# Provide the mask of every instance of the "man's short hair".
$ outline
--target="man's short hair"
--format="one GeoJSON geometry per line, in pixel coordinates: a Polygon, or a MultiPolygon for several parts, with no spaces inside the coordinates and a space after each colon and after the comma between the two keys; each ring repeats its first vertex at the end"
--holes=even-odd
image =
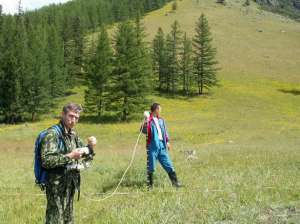
{"type": "Polygon", "coordinates": [[[153,112],[161,105],[158,103],[153,103],[150,108],[151,112],[153,112]]]}
{"type": "Polygon", "coordinates": [[[71,111],[77,113],[83,112],[81,111],[83,110],[81,106],[81,105],[74,103],[69,103],[64,106],[62,111],[66,114],[71,111]]]}

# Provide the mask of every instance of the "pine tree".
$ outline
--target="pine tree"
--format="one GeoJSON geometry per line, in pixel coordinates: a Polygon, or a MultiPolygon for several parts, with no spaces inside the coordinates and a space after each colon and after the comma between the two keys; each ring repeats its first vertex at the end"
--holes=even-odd
{"type": "Polygon", "coordinates": [[[16,66],[15,43],[14,39],[16,35],[16,22],[14,17],[9,16],[4,20],[2,28],[4,32],[2,33],[3,43],[4,43],[1,48],[1,55],[2,55],[0,63],[1,70],[0,79],[0,110],[6,123],[14,123],[19,121],[21,115],[22,107],[20,100],[21,91],[21,87],[20,78],[16,72],[16,66]]]}
{"type": "MultiPolygon", "coordinates": [[[[146,42],[145,41],[146,35],[145,28],[143,24],[140,19],[140,15],[138,11],[135,22],[134,30],[136,38],[136,49],[137,53],[136,57],[136,66],[133,66],[133,73],[136,77],[136,81],[138,86],[140,90],[140,94],[145,96],[148,93],[150,85],[151,85],[150,80],[151,77],[153,72],[152,67],[152,61],[151,57],[150,50],[148,47],[148,43],[146,42]]],[[[141,105],[143,106],[147,101],[145,100],[141,100],[141,105]]]]}
{"type": "Polygon", "coordinates": [[[175,11],[177,10],[178,6],[177,1],[175,0],[174,1],[172,4],[172,10],[175,11]]]}
{"type": "Polygon", "coordinates": [[[136,16],[135,20],[135,24],[134,28],[136,39],[136,43],[139,48],[140,46],[141,51],[145,50],[145,44],[144,39],[146,36],[145,29],[141,21],[140,17],[140,13],[138,10],[136,16]]]}
{"type": "Polygon", "coordinates": [[[192,52],[192,43],[190,39],[188,38],[186,33],[184,34],[183,43],[183,50],[181,54],[181,72],[183,88],[183,92],[186,96],[187,95],[191,94],[191,90],[193,77],[193,63],[192,52]]]}
{"type": "Polygon", "coordinates": [[[14,123],[19,121],[23,119],[25,108],[24,104],[25,99],[23,94],[24,86],[24,82],[26,81],[29,68],[28,65],[28,38],[25,23],[24,13],[22,9],[22,4],[19,0],[18,10],[18,14],[16,16],[16,21],[14,30],[14,34],[12,40],[14,46],[12,46],[13,57],[10,66],[9,71],[11,72],[10,77],[11,81],[11,86],[7,87],[12,90],[10,97],[9,108],[8,113],[6,119],[9,123],[14,123]]]}
{"type": "Polygon", "coordinates": [[[159,84],[158,85],[159,91],[161,91],[166,90],[168,74],[167,66],[166,49],[166,45],[165,40],[164,33],[161,27],[158,30],[156,35],[153,41],[153,66],[154,70],[158,76],[158,80],[159,84]]]}
{"type": "Polygon", "coordinates": [[[198,20],[196,24],[196,34],[193,40],[194,50],[194,58],[195,74],[197,75],[198,91],[198,95],[203,94],[204,89],[209,90],[213,86],[217,85],[217,80],[216,75],[217,69],[216,64],[217,66],[216,55],[216,49],[211,45],[212,39],[209,26],[206,18],[203,13],[198,20]]]}
{"type": "Polygon", "coordinates": [[[74,64],[76,69],[75,73],[77,74],[75,75],[80,77],[83,63],[84,43],[83,29],[82,26],[81,21],[79,16],[76,16],[73,20],[73,36],[75,49],[74,50],[74,64]]]}
{"type": "Polygon", "coordinates": [[[46,30],[40,26],[35,27],[30,27],[30,33],[29,31],[30,38],[29,49],[31,61],[29,62],[30,66],[30,72],[28,75],[25,85],[26,89],[23,93],[26,97],[26,106],[27,112],[31,114],[31,119],[33,122],[38,114],[48,112],[51,104],[50,102],[51,98],[50,93],[50,80],[49,76],[50,72],[47,51],[47,41],[46,30]]]}
{"type": "Polygon", "coordinates": [[[129,10],[128,6],[125,1],[120,1],[112,0],[112,7],[115,20],[120,21],[124,21],[128,19],[129,17],[129,10]]]}
{"type": "Polygon", "coordinates": [[[54,25],[50,25],[48,29],[49,29],[47,50],[49,65],[50,88],[50,95],[55,98],[63,95],[65,91],[66,74],[64,66],[64,58],[63,43],[61,37],[60,37],[58,32],[54,25]]]}
{"type": "Polygon", "coordinates": [[[244,5],[245,6],[249,6],[250,4],[250,0],[245,0],[244,5]]]}
{"type": "Polygon", "coordinates": [[[25,25],[25,18],[24,13],[22,8],[22,4],[21,0],[19,2],[18,9],[18,13],[16,17],[16,33],[14,41],[15,43],[15,50],[14,48],[16,60],[15,71],[16,79],[19,91],[20,92],[17,91],[18,96],[17,96],[19,103],[20,108],[19,115],[17,116],[22,116],[24,111],[24,96],[22,93],[24,89],[24,82],[26,82],[28,71],[30,69],[28,66],[28,42],[29,40],[27,32],[25,25]]]}
{"type": "Polygon", "coordinates": [[[147,93],[148,93],[148,80],[151,70],[151,65],[143,41],[137,37],[142,35],[137,33],[139,28],[133,26],[130,22],[124,22],[119,25],[117,31],[115,38],[115,66],[113,84],[113,90],[112,95],[115,108],[121,113],[121,120],[126,120],[139,109],[144,106],[147,93]]]}
{"type": "Polygon", "coordinates": [[[2,32],[3,19],[2,6],[0,3],[0,36],[2,32]]]}
{"type": "MultiPolygon", "coordinates": [[[[3,43],[4,45],[3,38],[3,19],[4,21],[2,11],[2,6],[0,3],[0,52],[3,52],[3,43]]],[[[0,54],[0,65],[3,59],[3,54],[0,54]]],[[[0,67],[0,77],[1,75],[1,65],[0,67]]],[[[1,114],[1,110],[0,108],[0,112],[1,114]]],[[[1,76],[0,79],[1,81],[1,76]]]]}
{"type": "Polygon", "coordinates": [[[109,88],[109,79],[111,76],[113,67],[112,66],[113,58],[113,54],[112,50],[110,46],[110,42],[108,34],[105,28],[102,25],[96,48],[96,52],[92,56],[86,67],[87,76],[88,82],[88,88],[85,93],[85,107],[87,110],[87,112],[93,113],[97,113],[98,117],[102,115],[106,105],[108,104],[109,88]]]}
{"type": "Polygon", "coordinates": [[[182,32],[180,31],[180,27],[178,21],[176,21],[172,24],[171,29],[172,27],[171,31],[169,35],[167,35],[167,41],[166,39],[167,44],[166,48],[167,54],[168,74],[167,88],[167,92],[170,93],[175,94],[176,90],[177,92],[177,88],[179,77],[179,72],[180,68],[179,61],[179,52],[182,41],[182,37],[181,36],[182,32]]]}
{"type": "Polygon", "coordinates": [[[83,32],[82,23],[79,16],[75,16],[64,21],[63,35],[64,49],[64,53],[65,69],[67,76],[67,83],[71,89],[73,87],[77,84],[79,78],[81,78],[82,72],[83,61],[84,45],[84,39],[83,32]]]}
{"type": "Polygon", "coordinates": [[[75,78],[78,71],[75,62],[75,43],[73,33],[72,19],[67,17],[64,19],[62,32],[64,55],[64,69],[66,73],[66,83],[69,88],[71,88],[75,86],[76,82],[75,78]]]}
{"type": "MultiPolygon", "coordinates": [[[[4,46],[3,37],[3,19],[2,10],[2,6],[0,3],[0,53],[1,51],[0,56],[0,88],[3,88],[3,86],[1,86],[1,82],[3,81],[3,75],[4,77],[2,66],[1,66],[3,63],[4,58],[3,57],[4,48],[3,44],[4,46]]],[[[3,113],[2,108],[1,101],[0,103],[0,121],[1,123],[3,113]]],[[[0,98],[1,96],[1,89],[0,91],[0,98]]]]}
{"type": "Polygon", "coordinates": [[[6,16],[2,26],[3,31],[1,37],[2,41],[0,63],[1,70],[0,94],[1,101],[0,106],[4,119],[8,123],[14,123],[23,119],[24,114],[26,111],[26,99],[23,93],[25,88],[24,84],[28,77],[29,68],[28,63],[29,58],[28,51],[28,41],[27,30],[26,30],[24,14],[22,10],[21,1],[19,1],[18,12],[16,16],[6,16]]]}

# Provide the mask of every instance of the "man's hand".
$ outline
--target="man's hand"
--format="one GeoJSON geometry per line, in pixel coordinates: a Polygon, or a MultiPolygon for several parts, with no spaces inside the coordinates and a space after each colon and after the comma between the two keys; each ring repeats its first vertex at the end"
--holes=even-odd
{"type": "Polygon", "coordinates": [[[81,158],[83,153],[75,150],[70,153],[65,155],[68,157],[72,159],[80,159],[81,158]]]}
{"type": "Polygon", "coordinates": [[[171,150],[171,146],[169,142],[168,141],[167,146],[168,150],[170,151],[171,150]]]}
{"type": "Polygon", "coordinates": [[[92,136],[88,138],[88,144],[91,148],[95,149],[94,148],[97,143],[97,141],[96,137],[92,136]]]}

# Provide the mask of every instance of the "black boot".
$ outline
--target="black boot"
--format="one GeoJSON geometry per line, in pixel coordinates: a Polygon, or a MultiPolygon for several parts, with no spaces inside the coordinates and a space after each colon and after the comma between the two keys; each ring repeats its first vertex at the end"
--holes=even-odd
{"type": "Polygon", "coordinates": [[[147,175],[147,183],[148,189],[152,189],[153,187],[153,172],[148,172],[147,175]]]}
{"type": "Polygon", "coordinates": [[[175,172],[173,171],[169,172],[168,174],[173,186],[177,188],[183,187],[182,186],[179,182],[177,178],[177,176],[175,172]]]}

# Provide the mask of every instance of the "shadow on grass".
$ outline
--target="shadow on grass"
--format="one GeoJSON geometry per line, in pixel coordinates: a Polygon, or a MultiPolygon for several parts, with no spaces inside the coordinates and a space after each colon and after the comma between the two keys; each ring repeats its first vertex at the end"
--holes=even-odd
{"type": "MultiPolygon", "coordinates": [[[[193,88],[188,91],[190,92],[186,92],[182,89],[176,90],[175,92],[167,91],[166,89],[160,90],[159,88],[155,88],[154,91],[154,95],[166,98],[173,99],[186,100],[190,100],[194,98],[205,98],[209,97],[213,95],[213,92],[206,89],[205,88],[202,94],[200,94],[198,93],[198,89],[193,88]]],[[[223,86],[222,84],[218,83],[214,86],[219,88],[223,86]]]]}
{"type": "Polygon", "coordinates": [[[209,93],[204,93],[200,95],[198,93],[194,93],[187,95],[184,94],[180,91],[175,93],[160,92],[157,92],[153,95],[157,96],[162,97],[169,99],[186,100],[190,100],[196,98],[202,97],[203,98],[210,97],[212,94],[208,92],[209,93]]]}
{"type": "Polygon", "coordinates": [[[77,94],[77,92],[71,90],[67,90],[64,94],[65,97],[77,94]]]}
{"type": "Polygon", "coordinates": [[[291,94],[296,96],[300,95],[300,90],[294,89],[289,90],[283,89],[278,89],[278,91],[279,91],[286,94],[291,94]]]}
{"type": "Polygon", "coordinates": [[[128,116],[127,120],[124,120],[124,122],[121,118],[121,115],[116,113],[112,113],[110,114],[105,114],[100,116],[94,115],[85,114],[80,117],[80,123],[93,124],[108,124],[123,123],[127,123],[141,120],[143,115],[142,113],[134,113],[129,116],[128,116]]]}
{"type": "Polygon", "coordinates": [[[115,115],[103,115],[100,117],[93,115],[82,115],[80,118],[80,123],[83,123],[92,124],[90,123],[97,124],[101,123],[106,124],[119,123],[120,121],[120,120],[119,116],[115,115]]]}
{"type": "MultiPolygon", "coordinates": [[[[123,187],[137,188],[141,188],[145,187],[145,185],[146,181],[141,180],[138,178],[134,178],[129,176],[124,179],[120,186],[123,187]]],[[[114,190],[117,186],[123,174],[123,171],[120,171],[115,177],[113,181],[102,186],[103,192],[104,193],[108,192],[109,191],[114,190]]]]}

